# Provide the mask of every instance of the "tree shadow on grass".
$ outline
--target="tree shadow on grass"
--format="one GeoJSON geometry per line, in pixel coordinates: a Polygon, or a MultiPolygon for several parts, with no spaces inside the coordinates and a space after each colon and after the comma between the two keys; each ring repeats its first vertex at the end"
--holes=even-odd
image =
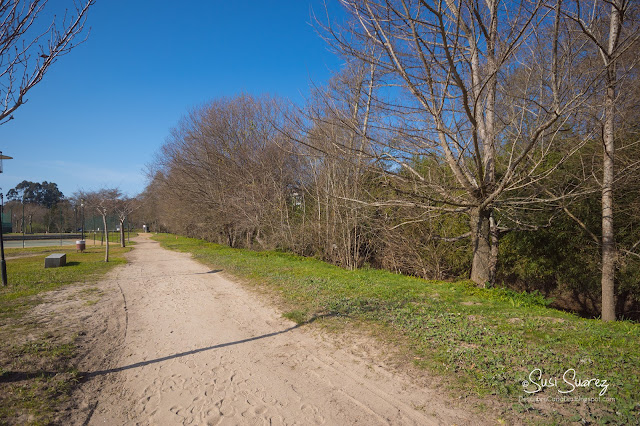
{"type": "Polygon", "coordinates": [[[9,383],[16,382],[38,378],[42,378],[47,379],[55,376],[58,374],[62,373],[62,371],[57,372],[53,371],[41,371],[31,372],[9,371],[5,371],[0,377],[0,383],[9,383]]]}

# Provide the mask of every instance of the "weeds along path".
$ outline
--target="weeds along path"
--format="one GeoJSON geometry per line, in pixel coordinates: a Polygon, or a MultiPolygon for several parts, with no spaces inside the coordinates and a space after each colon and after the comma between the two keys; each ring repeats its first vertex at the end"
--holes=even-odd
{"type": "Polygon", "coordinates": [[[98,365],[82,365],[87,379],[80,387],[83,402],[73,423],[86,424],[229,424],[305,424],[351,425],[402,424],[413,425],[478,423],[478,419],[458,410],[449,409],[445,399],[432,390],[417,387],[379,366],[358,358],[346,348],[339,348],[285,319],[273,309],[260,302],[255,295],[183,254],[166,250],[146,236],[140,236],[126,266],[116,269],[103,285],[112,289],[109,297],[120,298],[119,303],[109,303],[115,311],[100,313],[110,315],[117,328],[95,340],[94,355],[85,359],[98,360],[101,352],[111,354],[98,365]]]}

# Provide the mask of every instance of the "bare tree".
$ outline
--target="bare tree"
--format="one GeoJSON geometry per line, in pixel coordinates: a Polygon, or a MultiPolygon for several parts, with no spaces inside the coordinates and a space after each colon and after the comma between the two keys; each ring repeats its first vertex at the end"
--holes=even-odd
{"type": "Polygon", "coordinates": [[[45,228],[44,224],[49,210],[45,207],[34,203],[25,203],[25,230],[29,233],[34,233],[33,226],[35,221],[37,230],[35,232],[44,232],[45,228]]]}
{"type": "MultiPolygon", "coordinates": [[[[596,75],[598,94],[592,102],[592,115],[597,117],[598,128],[594,129],[601,137],[603,150],[601,190],[602,196],[602,233],[601,237],[602,269],[601,283],[602,293],[602,305],[601,312],[603,321],[612,321],[616,320],[615,305],[615,273],[618,255],[614,222],[614,199],[616,176],[616,125],[622,112],[622,106],[625,94],[619,94],[619,89],[628,79],[628,71],[638,65],[637,50],[640,37],[640,27],[630,14],[632,2],[628,0],[613,0],[605,2],[596,0],[575,0],[566,4],[563,12],[575,25],[577,32],[588,40],[590,49],[586,52],[595,50],[594,59],[601,58],[600,66],[594,65],[590,68],[596,75]]],[[[629,92],[634,91],[629,86],[629,92]]]]}
{"type": "Polygon", "coordinates": [[[333,77],[326,88],[316,88],[304,114],[310,123],[311,128],[303,132],[304,136],[299,142],[310,149],[301,149],[306,175],[300,182],[305,192],[305,207],[309,212],[303,233],[309,234],[313,250],[331,262],[352,269],[361,266],[367,257],[366,231],[368,224],[367,210],[371,208],[349,200],[360,198],[364,191],[364,183],[371,156],[358,153],[368,149],[367,129],[371,112],[371,95],[375,81],[375,66],[353,60],[333,77]]]}
{"type": "Polygon", "coordinates": [[[375,106],[384,110],[388,119],[378,124],[394,134],[389,140],[371,140],[373,156],[383,170],[389,184],[397,189],[398,199],[385,201],[386,205],[418,206],[437,215],[443,212],[468,214],[472,254],[471,279],[481,286],[491,280],[497,253],[497,229],[500,225],[496,212],[504,217],[516,207],[544,200],[535,191],[523,198],[521,189],[534,186],[550,173],[549,154],[562,134],[562,121],[583,99],[585,82],[580,80],[576,72],[579,55],[571,54],[577,49],[563,34],[559,2],[542,0],[512,4],[492,0],[486,1],[340,0],[352,18],[348,28],[326,27],[331,43],[346,55],[373,65],[386,77],[386,85],[375,106]],[[432,167],[418,167],[421,163],[430,162],[432,167]]]}
{"type": "Polygon", "coordinates": [[[26,96],[29,91],[42,80],[49,68],[62,56],[68,53],[84,40],[76,39],[83,33],[89,8],[93,5],[95,0],[89,0],[80,4],[74,3],[74,12],[65,11],[62,21],[55,19],[49,20],[50,12],[47,7],[48,0],[16,0],[14,1],[0,1],[0,125],[13,118],[11,114],[27,101],[26,96]]]}
{"type": "Polygon", "coordinates": [[[128,217],[139,207],[139,203],[137,199],[128,197],[123,197],[116,200],[114,205],[114,209],[117,215],[120,227],[120,237],[121,247],[125,247],[125,237],[124,224],[128,217]]]}
{"type": "Polygon", "coordinates": [[[290,145],[274,127],[272,122],[279,120],[280,112],[275,99],[242,95],[231,99],[221,99],[194,110],[180,121],[163,147],[154,166],[153,181],[154,191],[162,196],[161,209],[164,221],[172,231],[214,240],[234,247],[240,245],[251,247],[254,242],[262,246],[286,246],[291,236],[288,225],[288,201],[295,187],[297,158],[291,151],[290,145]]]}
{"type": "Polygon", "coordinates": [[[109,262],[109,239],[107,217],[114,212],[121,196],[120,190],[116,188],[111,189],[102,189],[98,191],[90,192],[82,192],[75,194],[75,198],[84,199],[87,206],[97,212],[102,217],[104,230],[105,248],[105,262],[109,262]]]}
{"type": "Polygon", "coordinates": [[[162,200],[163,193],[162,192],[162,173],[151,173],[149,177],[149,181],[144,191],[137,196],[139,207],[134,214],[134,220],[138,225],[146,224],[149,230],[157,232],[161,229],[167,229],[160,221],[162,214],[163,201],[167,202],[169,200],[162,200]]]}

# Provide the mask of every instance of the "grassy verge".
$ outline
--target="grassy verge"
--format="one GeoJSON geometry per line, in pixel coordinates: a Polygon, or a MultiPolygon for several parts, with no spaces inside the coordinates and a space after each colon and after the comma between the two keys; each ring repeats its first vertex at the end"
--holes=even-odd
{"type": "Polygon", "coordinates": [[[7,257],[24,254],[30,254],[26,257],[11,258],[7,259],[7,272],[9,284],[7,287],[0,287],[0,318],[23,311],[23,309],[38,303],[38,297],[33,297],[44,291],[56,289],[61,286],[73,283],[94,281],[113,267],[119,264],[125,263],[124,254],[130,249],[110,246],[110,262],[104,263],[104,249],[100,247],[90,247],[82,253],[77,253],[75,248],[57,247],[53,249],[49,247],[4,250],[7,257]],[[67,266],[60,268],[44,268],[44,258],[52,252],[67,254],[67,266]],[[31,256],[40,252],[43,254],[31,256]]]}
{"type": "MultiPolygon", "coordinates": [[[[76,253],[75,248],[44,248],[6,249],[9,286],[0,288],[0,424],[48,424],[55,420],[56,412],[67,399],[78,378],[78,373],[73,364],[73,358],[76,352],[75,342],[78,335],[64,327],[64,318],[48,323],[41,324],[38,316],[31,311],[46,299],[45,292],[76,283],[93,283],[113,267],[125,263],[124,254],[131,249],[115,247],[110,250],[110,263],[104,263],[104,251],[99,247],[87,249],[84,253],[76,253]],[[44,258],[52,251],[68,254],[66,267],[44,269],[44,258]]],[[[94,299],[100,295],[90,288],[82,290],[94,299]]],[[[96,301],[90,300],[84,303],[90,304],[96,301]]]]}
{"type": "Polygon", "coordinates": [[[539,295],[522,294],[502,289],[479,289],[468,282],[453,283],[423,280],[377,270],[347,271],[319,261],[282,253],[238,250],[183,237],[157,235],[156,239],[166,248],[192,253],[195,258],[233,275],[269,286],[279,295],[287,308],[286,317],[301,323],[318,316],[352,319],[354,324],[364,321],[380,324],[403,336],[413,354],[416,364],[443,378],[455,395],[497,401],[505,417],[522,416],[532,423],[635,423],[640,415],[640,352],[640,325],[629,322],[606,323],[585,319],[548,308],[549,302],[539,295]]]}

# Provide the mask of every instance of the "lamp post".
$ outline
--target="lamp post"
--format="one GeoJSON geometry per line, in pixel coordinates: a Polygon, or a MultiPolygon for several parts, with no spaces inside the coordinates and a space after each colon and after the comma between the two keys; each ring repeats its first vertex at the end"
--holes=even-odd
{"type": "Polygon", "coordinates": [[[63,243],[63,226],[64,226],[62,214],[62,210],[63,209],[59,208],[60,216],[60,244],[62,247],[63,243]]]}
{"type": "Polygon", "coordinates": [[[84,240],[84,200],[85,199],[81,198],[81,221],[82,219],[81,228],[81,240],[84,240]]]}
{"type": "Polygon", "coordinates": [[[24,193],[23,191],[22,210],[22,222],[21,227],[23,239],[22,238],[23,244],[23,248],[25,248],[25,219],[24,221],[25,215],[24,213],[25,209],[25,202],[24,193]]]}
{"type": "MultiPolygon", "coordinates": [[[[3,225],[2,215],[3,217],[3,195],[4,194],[0,193],[0,265],[2,281],[3,286],[7,286],[7,277],[5,256],[4,251],[3,228],[2,223],[3,225]]],[[[0,174],[3,171],[2,166],[2,159],[12,159],[12,157],[2,155],[2,152],[0,150],[0,174]]]]}
{"type": "Polygon", "coordinates": [[[0,193],[0,254],[1,252],[0,260],[0,266],[1,270],[2,282],[3,286],[7,286],[7,277],[5,256],[4,252],[3,223],[2,216],[3,218],[3,195],[4,194],[0,193]]]}

